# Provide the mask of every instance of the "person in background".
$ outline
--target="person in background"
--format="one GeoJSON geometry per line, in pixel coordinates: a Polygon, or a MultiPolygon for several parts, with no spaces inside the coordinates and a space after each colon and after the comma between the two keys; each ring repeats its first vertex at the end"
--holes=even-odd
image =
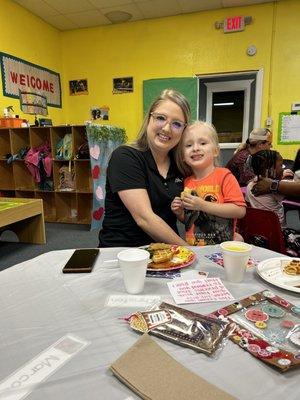
{"type": "Polygon", "coordinates": [[[184,184],[184,191],[181,197],[175,197],[170,208],[180,221],[184,222],[186,233],[186,240],[189,245],[204,245],[217,244],[227,240],[240,239],[240,235],[235,235],[236,219],[244,216],[246,211],[244,198],[238,183],[230,171],[225,168],[218,167],[219,146],[217,132],[212,125],[201,121],[197,121],[185,129],[176,152],[176,159],[179,169],[185,177],[184,184]]]}
{"type": "Polygon", "coordinates": [[[252,192],[254,196],[259,196],[265,194],[269,194],[272,190],[274,193],[274,187],[277,193],[284,195],[289,198],[294,199],[300,201],[300,149],[298,149],[293,166],[292,170],[293,176],[293,181],[286,181],[285,170],[283,173],[283,177],[285,180],[278,181],[278,182],[266,177],[260,177],[257,182],[253,185],[252,192]]]}
{"type": "Polygon", "coordinates": [[[246,197],[252,207],[272,211],[276,213],[282,226],[285,226],[285,220],[284,209],[282,203],[284,196],[275,192],[257,197],[254,196],[252,192],[253,187],[260,177],[268,177],[278,181],[282,180],[283,172],[283,159],[279,152],[271,150],[264,150],[256,153],[249,158],[247,164],[255,174],[255,178],[248,183],[247,188],[247,193],[246,197]]]}
{"type": "Polygon", "coordinates": [[[232,173],[238,181],[240,186],[246,186],[250,180],[254,178],[253,172],[245,167],[246,162],[248,157],[254,154],[259,151],[264,150],[270,149],[272,146],[272,134],[269,129],[261,128],[257,128],[252,130],[246,142],[241,144],[236,150],[232,158],[228,162],[226,166],[232,173]]]}
{"type": "Polygon", "coordinates": [[[298,149],[293,166],[294,177],[294,181],[300,181],[300,149],[298,149]]]}
{"type": "Polygon", "coordinates": [[[183,187],[183,178],[176,165],[173,155],[175,149],[190,118],[190,107],[186,98],[180,93],[171,89],[167,89],[153,102],[144,120],[136,141],[129,145],[124,145],[114,150],[110,159],[107,170],[105,206],[105,214],[102,228],[99,233],[99,247],[115,247],[122,246],[135,247],[149,244],[154,241],[182,245],[187,244],[177,233],[176,217],[172,212],[170,207],[172,199],[181,192],[183,187]]]}
{"type": "MultiPolygon", "coordinates": [[[[300,256],[300,233],[287,227],[286,225],[284,209],[282,202],[284,195],[278,193],[276,189],[283,176],[283,159],[279,152],[270,150],[263,150],[251,156],[248,161],[249,166],[257,176],[247,184],[247,198],[253,208],[257,208],[275,212],[279,219],[285,241],[285,244],[288,254],[292,256],[300,256]],[[253,189],[255,184],[261,178],[269,178],[275,182],[275,186],[270,188],[271,189],[270,193],[257,196],[253,195],[253,189]]],[[[286,182],[290,183],[292,182],[288,181],[286,182]]]]}

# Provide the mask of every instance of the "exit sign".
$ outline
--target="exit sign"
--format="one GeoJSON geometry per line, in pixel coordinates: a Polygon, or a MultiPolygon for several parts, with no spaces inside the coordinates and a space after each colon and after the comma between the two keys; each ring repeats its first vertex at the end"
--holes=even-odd
{"type": "Polygon", "coordinates": [[[232,17],[229,17],[225,19],[223,25],[223,29],[224,33],[229,33],[233,32],[242,31],[245,29],[245,20],[243,16],[236,16],[232,17]]]}

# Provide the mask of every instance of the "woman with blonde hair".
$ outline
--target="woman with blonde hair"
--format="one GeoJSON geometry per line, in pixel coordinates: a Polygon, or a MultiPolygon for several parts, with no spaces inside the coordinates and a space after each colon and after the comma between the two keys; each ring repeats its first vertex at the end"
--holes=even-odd
{"type": "Polygon", "coordinates": [[[172,244],[185,245],[185,241],[178,235],[175,215],[171,212],[171,203],[174,197],[179,195],[183,188],[183,178],[176,165],[173,154],[174,150],[177,146],[184,130],[190,119],[190,107],[186,98],[180,93],[172,89],[166,89],[155,99],[146,115],[136,141],[132,144],[121,146],[113,152],[108,165],[107,172],[105,206],[105,215],[102,229],[99,234],[99,247],[118,247],[122,246],[135,247],[149,244],[151,242],[164,242],[172,244]]]}
{"type": "Polygon", "coordinates": [[[256,128],[251,131],[248,139],[238,147],[234,153],[233,157],[229,160],[226,166],[232,173],[236,178],[240,186],[246,186],[250,180],[254,178],[254,173],[246,166],[246,162],[249,156],[253,155],[259,151],[264,150],[269,150],[272,146],[272,133],[269,129],[265,128],[256,128]]]}

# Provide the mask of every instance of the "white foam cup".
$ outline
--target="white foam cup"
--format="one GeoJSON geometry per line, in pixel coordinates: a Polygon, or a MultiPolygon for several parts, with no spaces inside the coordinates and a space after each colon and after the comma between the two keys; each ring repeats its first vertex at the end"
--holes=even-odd
{"type": "Polygon", "coordinates": [[[245,272],[252,248],[252,245],[243,242],[235,241],[227,241],[220,244],[222,251],[223,255],[224,267],[227,280],[236,283],[241,282],[244,278],[245,272]]]}
{"type": "Polygon", "coordinates": [[[135,248],[120,251],[117,256],[118,262],[123,275],[124,284],[127,292],[131,294],[137,294],[143,291],[146,273],[148,262],[150,257],[150,253],[143,249],[135,248]]]}

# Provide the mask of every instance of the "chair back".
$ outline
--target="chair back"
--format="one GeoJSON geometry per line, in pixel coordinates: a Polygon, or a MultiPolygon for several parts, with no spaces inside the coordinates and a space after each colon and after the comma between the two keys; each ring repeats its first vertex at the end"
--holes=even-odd
{"type": "Polygon", "coordinates": [[[282,254],[287,254],[285,246],[284,238],[278,216],[272,211],[265,210],[248,207],[246,209],[246,214],[243,219],[238,220],[238,231],[243,237],[245,242],[267,248],[282,254]]]}

